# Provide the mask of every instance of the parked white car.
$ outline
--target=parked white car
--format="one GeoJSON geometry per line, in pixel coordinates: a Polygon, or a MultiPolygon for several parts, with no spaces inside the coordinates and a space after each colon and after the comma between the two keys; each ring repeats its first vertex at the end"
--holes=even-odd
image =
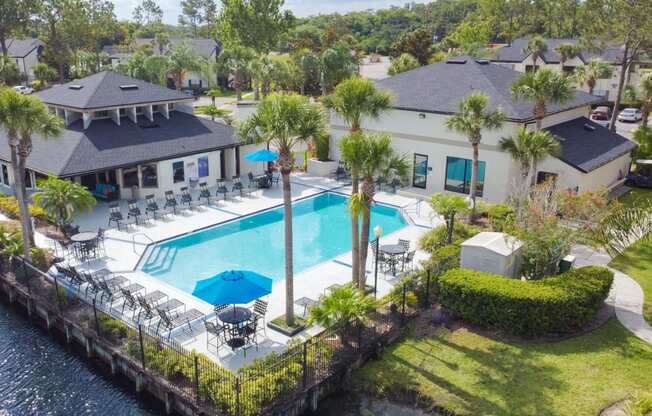
{"type": "Polygon", "coordinates": [[[622,122],[636,122],[642,120],[642,115],[640,110],[635,108],[625,108],[620,112],[618,116],[618,120],[622,122]]]}
{"type": "Polygon", "coordinates": [[[19,85],[14,87],[13,87],[15,91],[21,94],[32,94],[33,92],[33,88],[26,86],[19,85]]]}

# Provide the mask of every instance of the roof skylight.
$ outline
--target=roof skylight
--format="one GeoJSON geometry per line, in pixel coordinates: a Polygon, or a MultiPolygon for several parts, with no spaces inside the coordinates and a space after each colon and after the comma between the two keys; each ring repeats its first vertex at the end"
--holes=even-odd
{"type": "Polygon", "coordinates": [[[120,85],[120,89],[123,90],[133,90],[138,89],[138,85],[132,84],[129,84],[125,85],[120,85]]]}
{"type": "Polygon", "coordinates": [[[83,85],[77,84],[72,84],[67,88],[74,90],[81,90],[83,87],[83,85]]]}

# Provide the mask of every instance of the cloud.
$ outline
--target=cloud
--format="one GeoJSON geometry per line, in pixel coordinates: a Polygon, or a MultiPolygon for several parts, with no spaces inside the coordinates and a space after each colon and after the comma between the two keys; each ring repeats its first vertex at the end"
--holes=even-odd
{"type": "MultiPolygon", "coordinates": [[[[403,6],[408,1],[404,0],[331,0],[325,2],[322,0],[286,0],[285,8],[292,10],[295,15],[303,17],[311,15],[324,14],[336,12],[343,13],[351,11],[361,11],[369,9],[377,9],[388,8],[391,6],[403,6]]],[[[177,24],[178,19],[181,9],[180,4],[180,0],[158,0],[158,4],[164,10],[164,22],[171,24],[177,24]]],[[[130,19],[133,10],[139,2],[138,0],[113,0],[115,7],[115,11],[118,19],[130,19]]],[[[430,0],[415,0],[421,4],[430,0]]]]}

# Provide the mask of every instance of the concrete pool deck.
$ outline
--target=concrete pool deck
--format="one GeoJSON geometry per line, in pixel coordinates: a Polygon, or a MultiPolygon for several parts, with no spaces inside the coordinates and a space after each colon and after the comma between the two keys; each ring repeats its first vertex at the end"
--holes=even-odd
{"type": "MultiPolygon", "coordinates": [[[[146,287],[148,292],[159,290],[185,303],[188,309],[194,308],[211,317],[213,306],[193,296],[137,269],[139,261],[148,244],[175,237],[259,211],[282,205],[282,189],[277,187],[258,192],[252,196],[219,202],[218,206],[203,207],[121,231],[113,228],[107,230],[105,244],[107,256],[78,265],[80,269],[95,270],[106,268],[146,287]]],[[[187,349],[205,353],[225,367],[235,370],[273,351],[282,352],[290,339],[268,328],[264,339],[259,337],[259,349],[248,349],[245,359],[242,351],[233,352],[223,347],[217,356],[213,351],[208,351],[206,345],[207,335],[201,323],[192,334],[173,333],[172,337],[187,349]]],[[[335,283],[343,284],[350,281],[351,269],[351,251],[294,275],[294,294],[295,300],[305,296],[316,300],[324,293],[326,288],[335,283]]],[[[407,226],[389,235],[381,236],[381,243],[395,243],[399,238],[411,240],[411,246],[415,248],[419,237],[431,227],[443,222],[433,216],[429,205],[410,197],[380,191],[376,196],[376,201],[400,208],[408,222],[407,226]]],[[[292,174],[292,201],[329,191],[350,195],[350,186],[344,186],[333,180],[300,174],[292,174]]],[[[95,231],[99,227],[106,228],[108,217],[108,204],[97,204],[93,212],[80,215],[75,221],[81,230],[95,231]]],[[[285,281],[274,282],[271,294],[265,298],[269,301],[267,322],[285,312],[285,281]]],[[[395,281],[393,277],[379,274],[378,285],[379,297],[388,293],[395,281]]],[[[314,327],[297,336],[306,337],[319,332],[320,328],[314,327]]],[[[367,281],[373,284],[373,273],[370,255],[367,281]]],[[[415,261],[425,258],[425,253],[417,251],[415,261]]],[[[295,313],[302,315],[303,309],[295,304],[295,313]]],[[[52,242],[38,241],[40,243],[52,246],[52,242]]],[[[126,213],[126,201],[121,202],[126,213]]]]}

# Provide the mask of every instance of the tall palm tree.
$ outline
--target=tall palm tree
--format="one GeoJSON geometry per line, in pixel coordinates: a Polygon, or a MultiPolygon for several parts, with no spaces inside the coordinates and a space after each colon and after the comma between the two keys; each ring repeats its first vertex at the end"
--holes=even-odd
{"type": "Polygon", "coordinates": [[[233,75],[233,82],[236,93],[236,98],[238,101],[242,101],[242,90],[248,71],[249,62],[254,59],[255,53],[252,49],[241,46],[235,45],[223,51],[218,58],[219,64],[222,67],[223,71],[233,75]]]}
{"type": "Polygon", "coordinates": [[[286,322],[289,327],[294,325],[293,267],[292,220],[292,209],[290,176],[293,166],[292,153],[295,145],[325,133],[326,125],[324,115],[319,105],[310,103],[308,98],[295,94],[274,93],[262,100],[255,113],[240,126],[238,131],[241,138],[246,139],[252,138],[257,142],[266,144],[275,148],[279,154],[278,161],[282,175],[284,206],[285,270],[286,298],[286,322]]]}
{"type": "Polygon", "coordinates": [[[572,59],[576,57],[580,54],[580,49],[575,45],[571,43],[561,43],[556,45],[554,49],[560,57],[559,61],[560,63],[560,73],[564,74],[564,69],[565,63],[572,59]]]}
{"type": "Polygon", "coordinates": [[[523,53],[527,55],[531,55],[533,64],[534,71],[537,71],[537,66],[538,60],[542,58],[544,54],[548,51],[548,47],[546,42],[544,38],[538,35],[531,37],[526,46],[523,50],[523,53]]]}
{"type": "Polygon", "coordinates": [[[459,104],[459,109],[457,113],[446,120],[446,127],[458,133],[466,135],[473,149],[472,170],[472,175],[470,187],[470,197],[472,202],[471,215],[471,220],[475,219],[478,176],[479,152],[479,145],[482,139],[482,130],[495,130],[501,128],[504,122],[506,117],[503,111],[499,108],[495,111],[489,111],[489,97],[481,93],[477,92],[469,95],[462,100],[459,104]]]}
{"type": "Polygon", "coordinates": [[[359,210],[362,218],[360,244],[360,267],[358,287],[363,290],[365,286],[366,272],[366,263],[368,250],[371,218],[371,207],[374,202],[375,190],[374,176],[388,172],[404,179],[407,177],[409,166],[406,156],[397,154],[391,146],[391,139],[389,135],[385,134],[377,134],[375,135],[364,135],[363,140],[364,158],[362,162],[361,172],[363,179],[361,192],[353,196],[360,200],[356,204],[360,206],[359,210]]]}
{"type": "Polygon", "coordinates": [[[521,127],[516,135],[502,138],[499,143],[501,149],[511,154],[512,158],[520,164],[521,175],[524,182],[534,183],[536,179],[537,164],[550,155],[555,155],[559,154],[560,148],[559,142],[553,138],[551,134],[545,130],[534,132],[521,127]]]}
{"type": "Polygon", "coordinates": [[[572,99],[573,94],[569,79],[562,75],[556,73],[550,69],[544,68],[538,71],[526,73],[521,76],[512,84],[511,89],[512,95],[517,99],[522,99],[534,102],[533,113],[536,123],[536,127],[537,131],[541,130],[542,125],[542,121],[547,112],[547,104],[562,104],[572,99]]]}
{"type": "MultiPolygon", "coordinates": [[[[359,179],[362,157],[359,151],[362,147],[357,141],[362,137],[356,133],[361,132],[361,125],[364,118],[377,119],[392,106],[392,98],[389,93],[379,90],[372,81],[359,78],[350,78],[340,83],[331,94],[323,97],[322,101],[325,107],[335,112],[349,126],[350,140],[339,144],[342,155],[342,159],[347,165],[350,171],[352,180],[352,196],[359,192],[359,179]]],[[[359,220],[357,215],[352,215],[352,282],[359,282],[360,259],[359,250],[359,220]]]]}
{"type": "Polygon", "coordinates": [[[211,105],[214,106],[216,105],[216,98],[221,96],[222,92],[220,88],[218,87],[214,87],[212,88],[206,92],[206,96],[207,96],[211,98],[211,105]]]}
{"type": "Polygon", "coordinates": [[[75,214],[85,211],[91,211],[96,202],[95,198],[87,188],[72,181],[59,179],[55,177],[48,177],[45,181],[39,184],[40,190],[33,195],[34,202],[56,219],[57,226],[63,231],[63,226],[71,220],[75,214]]]}
{"type": "Polygon", "coordinates": [[[643,74],[640,80],[638,88],[629,89],[626,93],[626,98],[628,94],[631,101],[641,101],[641,106],[642,120],[641,127],[647,127],[650,112],[652,105],[652,74],[643,74]]]}
{"type": "Polygon", "coordinates": [[[593,94],[594,89],[598,80],[611,77],[613,72],[613,68],[609,63],[596,59],[590,61],[587,65],[583,65],[576,68],[574,75],[577,81],[581,85],[586,85],[588,89],[589,94],[593,94]]]}
{"type": "Polygon", "coordinates": [[[169,56],[167,70],[174,80],[176,89],[179,90],[182,88],[183,82],[188,72],[200,72],[205,63],[203,58],[194,52],[187,43],[183,42],[172,47],[169,56]]]}
{"type": "Polygon", "coordinates": [[[55,137],[59,135],[63,127],[63,123],[61,119],[49,113],[44,104],[34,97],[21,95],[10,89],[6,89],[0,92],[0,125],[6,130],[11,157],[11,162],[13,171],[15,192],[20,212],[24,255],[26,259],[31,260],[31,248],[33,244],[33,232],[28,207],[27,194],[24,180],[26,172],[26,162],[32,148],[32,135],[37,134],[44,138],[55,137]]]}

